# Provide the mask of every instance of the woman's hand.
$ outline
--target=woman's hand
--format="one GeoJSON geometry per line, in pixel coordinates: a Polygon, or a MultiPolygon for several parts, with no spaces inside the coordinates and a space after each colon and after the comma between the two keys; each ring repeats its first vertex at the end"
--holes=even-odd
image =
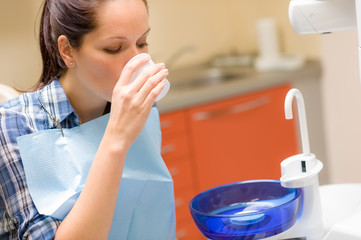
{"type": "Polygon", "coordinates": [[[152,107],[154,101],[165,85],[163,80],[168,73],[163,64],[157,64],[147,69],[138,76],[130,85],[129,81],[137,68],[149,61],[149,57],[142,57],[125,66],[119,79],[113,91],[111,111],[108,125],[93,162],[84,187],[76,203],[70,212],[60,225],[56,234],[56,239],[106,239],[110,230],[127,152],[142,130],[146,122],[152,107]]]}
{"type": "Polygon", "coordinates": [[[134,142],[142,130],[146,122],[156,97],[158,96],[165,85],[164,79],[168,74],[168,70],[166,69],[164,64],[156,64],[146,69],[131,83],[129,82],[135,71],[150,60],[150,55],[144,55],[126,64],[116,85],[113,91],[110,117],[107,129],[114,135],[116,141],[124,147],[129,148],[134,142]]]}

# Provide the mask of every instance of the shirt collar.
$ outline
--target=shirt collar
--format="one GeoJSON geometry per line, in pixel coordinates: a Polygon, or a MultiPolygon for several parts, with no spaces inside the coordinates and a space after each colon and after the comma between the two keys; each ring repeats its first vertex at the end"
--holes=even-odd
{"type": "Polygon", "coordinates": [[[43,88],[37,91],[37,96],[40,106],[41,104],[48,116],[51,127],[57,127],[54,122],[52,118],[54,118],[62,124],[68,117],[73,117],[79,126],[80,120],[70,103],[63,88],[61,84],[56,77],[51,83],[47,85],[43,88]]]}

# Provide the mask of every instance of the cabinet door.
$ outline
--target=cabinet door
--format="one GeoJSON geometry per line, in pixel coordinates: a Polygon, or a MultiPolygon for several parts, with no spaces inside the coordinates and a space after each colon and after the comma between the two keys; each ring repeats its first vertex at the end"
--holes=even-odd
{"type": "Polygon", "coordinates": [[[171,112],[173,113],[163,114],[160,116],[163,140],[162,143],[162,156],[174,181],[175,202],[177,226],[176,237],[179,240],[193,240],[200,239],[201,234],[192,219],[188,206],[189,202],[195,195],[195,188],[193,179],[192,162],[189,155],[189,133],[186,124],[186,116],[184,111],[171,112]]]}
{"type": "Polygon", "coordinates": [[[289,85],[255,93],[202,106],[188,110],[194,158],[194,166],[196,170],[200,191],[232,182],[255,179],[279,179],[281,174],[280,165],[281,161],[290,156],[298,153],[298,146],[294,120],[286,120],[284,116],[284,99],[290,87],[289,85]]]}

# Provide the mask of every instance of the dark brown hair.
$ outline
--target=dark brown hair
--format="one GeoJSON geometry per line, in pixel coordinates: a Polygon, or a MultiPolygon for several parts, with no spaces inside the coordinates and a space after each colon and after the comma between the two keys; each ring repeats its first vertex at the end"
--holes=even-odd
{"type": "MultiPolygon", "coordinates": [[[[43,4],[43,8],[40,25],[39,40],[43,66],[41,76],[37,84],[35,85],[35,89],[39,89],[52,82],[54,78],[62,75],[67,69],[67,68],[59,52],[57,43],[59,36],[63,35],[67,37],[71,46],[74,48],[78,48],[81,46],[84,35],[94,30],[96,26],[96,13],[107,0],[45,0],[43,4]]],[[[147,8],[147,1],[143,0],[146,6],[147,8]]]]}

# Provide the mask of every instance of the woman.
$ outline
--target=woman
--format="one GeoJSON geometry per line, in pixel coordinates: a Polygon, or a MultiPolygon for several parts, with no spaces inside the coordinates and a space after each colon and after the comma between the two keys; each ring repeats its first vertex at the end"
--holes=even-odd
{"type": "Polygon", "coordinates": [[[43,72],[34,92],[25,93],[21,97],[4,104],[0,111],[1,132],[0,137],[1,146],[0,155],[0,239],[106,239],[110,229],[127,152],[142,130],[146,122],[154,101],[165,85],[164,80],[168,73],[164,64],[157,64],[144,72],[133,83],[128,83],[135,70],[149,60],[149,56],[145,56],[126,65],[129,60],[137,54],[147,52],[147,37],[150,31],[148,23],[148,12],[146,0],[46,0],[44,3],[40,31],[40,44],[43,62],[43,72]],[[57,127],[71,128],[99,117],[111,111],[107,127],[98,149],[84,187],[76,203],[63,221],[39,214],[29,194],[16,140],[18,136],[57,127]],[[36,100],[37,93],[43,96],[44,102],[36,100]]]}

